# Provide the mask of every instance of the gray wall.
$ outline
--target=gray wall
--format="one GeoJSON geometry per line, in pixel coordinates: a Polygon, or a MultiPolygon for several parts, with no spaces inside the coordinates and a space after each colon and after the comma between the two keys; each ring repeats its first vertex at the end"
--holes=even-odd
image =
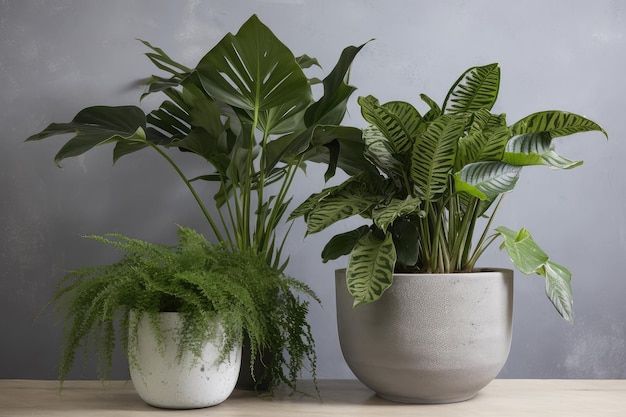
{"type": "MultiPolygon", "coordinates": [[[[513,227],[527,226],[553,259],[568,266],[574,274],[575,320],[573,327],[559,318],[545,297],[541,278],[517,275],[516,285],[513,347],[501,378],[626,378],[626,281],[622,272],[626,235],[626,186],[622,169],[626,148],[623,122],[626,64],[626,3],[613,0],[452,1],[262,0],[186,1],[112,0],[2,0],[0,10],[0,378],[55,378],[61,333],[50,310],[35,319],[65,269],[112,260],[113,254],[79,237],[84,234],[114,232],[165,243],[173,243],[177,223],[208,232],[186,190],[160,159],[149,153],[133,155],[112,166],[108,148],[65,162],[60,170],[51,160],[62,141],[24,145],[23,139],[54,121],[69,121],[80,108],[96,104],[137,104],[141,90],[132,83],[154,71],[136,37],[148,40],[191,66],[227,31],[235,31],[254,12],[297,54],[316,56],[328,72],[344,46],[377,38],[358,55],[350,78],[360,95],[373,94],[382,100],[405,100],[418,104],[418,93],[424,92],[440,101],[454,79],[469,66],[500,61],[503,75],[498,111],[507,113],[510,123],[538,109],[563,109],[582,114],[602,124],[612,137],[608,143],[598,133],[563,138],[558,144],[563,155],[585,160],[585,165],[571,172],[555,172],[538,168],[525,170],[516,192],[506,198],[497,223],[513,227]]],[[[300,222],[291,233],[289,273],[309,283],[323,299],[323,308],[313,307],[310,318],[318,345],[320,378],[351,377],[339,351],[334,319],[333,269],[344,266],[346,259],[322,265],[317,254],[332,233],[352,226],[345,224],[321,235],[305,238],[300,222]]],[[[323,186],[320,171],[312,168],[295,189],[297,202],[323,186]]],[[[509,262],[495,245],[483,259],[482,265],[509,266],[509,262]]],[[[353,100],[349,123],[360,127],[363,123],[353,100]]],[[[91,366],[82,371],[79,366],[72,377],[94,378],[91,366]]],[[[120,361],[113,376],[124,378],[124,362],[120,361]]]]}

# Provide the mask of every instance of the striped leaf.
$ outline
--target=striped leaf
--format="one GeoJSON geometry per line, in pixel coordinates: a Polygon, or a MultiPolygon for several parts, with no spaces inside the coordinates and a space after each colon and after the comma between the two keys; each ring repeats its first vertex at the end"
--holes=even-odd
{"type": "Polygon", "coordinates": [[[538,246],[527,229],[523,228],[516,232],[505,227],[499,227],[495,230],[503,237],[504,241],[500,247],[505,249],[516,268],[521,272],[528,275],[533,274],[537,274],[545,277],[546,283],[546,294],[562,317],[570,322],[574,321],[572,310],[573,303],[571,287],[571,272],[564,267],[550,260],[549,256],[538,246]]]}
{"type": "Polygon", "coordinates": [[[318,201],[309,212],[306,219],[307,225],[307,234],[311,234],[319,232],[338,221],[347,218],[360,214],[372,208],[377,204],[380,197],[369,192],[366,184],[361,181],[361,177],[354,177],[336,188],[332,192],[318,201]]]}
{"type": "Polygon", "coordinates": [[[555,169],[570,169],[581,165],[583,161],[573,161],[558,154],[554,151],[551,138],[549,132],[541,132],[518,135],[510,139],[506,146],[503,161],[513,165],[521,166],[534,165],[545,165],[555,169]]]}
{"type": "Polygon", "coordinates": [[[455,164],[455,171],[459,171],[467,164],[480,161],[498,161],[502,159],[510,133],[506,123],[505,115],[493,115],[488,111],[483,109],[474,114],[474,120],[467,136],[462,138],[459,142],[459,147],[455,164]]]}
{"type": "Polygon", "coordinates": [[[443,105],[443,110],[445,114],[453,114],[467,112],[475,112],[481,109],[491,110],[498,96],[500,80],[500,69],[498,64],[494,63],[489,65],[478,67],[473,67],[467,70],[453,85],[447,95],[443,105]]]}
{"type": "Polygon", "coordinates": [[[421,200],[417,198],[412,198],[410,196],[403,200],[394,198],[387,204],[380,208],[374,209],[373,214],[372,213],[374,223],[378,228],[384,231],[399,217],[409,214],[419,212],[421,204],[421,200]]]}
{"type": "Polygon", "coordinates": [[[369,232],[357,242],[351,253],[348,264],[346,275],[348,289],[350,293],[354,298],[354,306],[374,301],[379,299],[387,288],[392,284],[393,279],[393,275],[396,259],[396,253],[391,233],[387,233],[382,241],[376,237],[373,232],[369,232]]]}
{"type": "Polygon", "coordinates": [[[423,120],[427,122],[432,121],[441,115],[442,111],[439,105],[431,98],[425,94],[420,94],[421,100],[425,102],[429,107],[428,112],[423,116],[423,120]]]}
{"type": "Polygon", "coordinates": [[[412,156],[410,175],[412,180],[423,198],[428,201],[434,200],[437,196],[445,191],[447,187],[450,173],[454,165],[459,139],[462,135],[468,121],[467,115],[443,115],[431,123],[415,144],[412,156]]]}
{"type": "Polygon", "coordinates": [[[455,190],[466,192],[473,196],[491,201],[501,194],[512,190],[519,179],[520,167],[496,161],[481,162],[473,163],[466,166],[459,172],[455,174],[455,190]]]}
{"type": "Polygon", "coordinates": [[[404,171],[403,164],[394,157],[390,143],[378,128],[374,126],[369,126],[363,130],[363,141],[365,145],[365,157],[399,186],[402,186],[404,171]]]}
{"type": "Polygon", "coordinates": [[[410,151],[415,137],[419,132],[422,119],[418,111],[409,103],[397,101],[380,105],[377,99],[371,95],[366,97],[359,97],[358,102],[361,107],[361,111],[365,120],[377,127],[389,141],[395,154],[400,154],[410,151]]]}
{"type": "Polygon", "coordinates": [[[546,277],[546,294],[554,306],[562,317],[573,324],[573,298],[571,286],[571,272],[562,266],[551,261],[547,261],[542,270],[538,273],[546,277]]]}
{"type": "Polygon", "coordinates": [[[576,133],[592,131],[598,131],[608,137],[606,131],[596,123],[582,116],[568,112],[552,110],[554,111],[545,111],[532,114],[522,119],[514,124],[510,127],[511,132],[514,136],[526,134],[538,134],[543,133],[549,135],[549,139],[570,135],[576,133]]]}

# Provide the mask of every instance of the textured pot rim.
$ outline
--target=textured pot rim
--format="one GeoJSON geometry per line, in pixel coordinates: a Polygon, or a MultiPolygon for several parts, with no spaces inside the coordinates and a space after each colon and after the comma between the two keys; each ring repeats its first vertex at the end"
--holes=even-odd
{"type": "MultiPolygon", "coordinates": [[[[477,268],[470,272],[437,273],[394,273],[392,276],[401,278],[404,277],[457,277],[465,275],[474,276],[489,274],[497,275],[508,274],[514,275],[514,270],[510,268],[488,267],[483,267],[477,268]]],[[[345,275],[347,268],[339,268],[334,270],[337,273],[342,273],[345,275]]]]}

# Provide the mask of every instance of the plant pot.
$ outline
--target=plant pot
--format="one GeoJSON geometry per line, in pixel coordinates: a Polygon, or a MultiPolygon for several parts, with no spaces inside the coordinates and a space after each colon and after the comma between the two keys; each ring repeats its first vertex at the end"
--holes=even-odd
{"type": "Polygon", "coordinates": [[[271,384],[271,380],[272,376],[270,375],[266,365],[271,363],[272,355],[268,349],[265,349],[256,355],[252,369],[250,368],[251,354],[251,348],[248,334],[244,333],[242,353],[241,367],[236,385],[236,389],[251,391],[267,391],[271,384]]]}
{"type": "MultiPolygon", "coordinates": [[[[185,351],[179,359],[178,339],[179,331],[182,326],[182,319],[177,312],[160,313],[159,321],[163,338],[160,345],[151,326],[150,320],[146,315],[142,315],[138,325],[136,343],[132,343],[133,337],[129,336],[129,358],[136,358],[136,362],[130,359],[129,366],[132,381],[139,396],[148,404],[160,408],[181,409],[202,408],[216,405],[227,399],[234,389],[241,364],[241,346],[236,346],[223,357],[219,348],[223,334],[205,342],[201,357],[195,357],[191,352],[185,351]]],[[[138,319],[133,313],[129,332],[133,329],[133,321],[138,319]]]]}
{"type": "Polygon", "coordinates": [[[506,361],[510,349],[513,294],[513,270],[497,269],[464,274],[395,274],[393,284],[378,301],[353,308],[353,299],[346,288],[345,269],[336,271],[337,314],[339,338],[343,355],[351,370],[361,382],[382,397],[391,401],[414,403],[445,403],[463,401],[469,399],[496,377],[506,361]]]}

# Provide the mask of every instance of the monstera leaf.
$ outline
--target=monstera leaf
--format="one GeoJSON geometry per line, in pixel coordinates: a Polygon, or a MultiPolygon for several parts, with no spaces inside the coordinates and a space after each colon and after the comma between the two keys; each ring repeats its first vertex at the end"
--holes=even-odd
{"type": "Polygon", "coordinates": [[[244,23],[236,35],[228,34],[202,58],[196,68],[201,84],[208,94],[216,100],[246,111],[249,117],[263,127],[266,133],[279,133],[291,130],[293,117],[306,108],[312,100],[312,96],[307,78],[291,51],[255,15],[244,23]]]}
{"type": "MultiPolygon", "coordinates": [[[[146,117],[142,110],[135,106],[120,106],[116,107],[104,106],[93,106],[81,110],[69,123],[52,123],[42,131],[29,137],[25,141],[34,141],[53,136],[70,133],[75,134],[58,152],[55,157],[55,163],[59,164],[63,159],[80,155],[99,145],[115,142],[127,142],[127,149],[137,150],[146,145],[146,117]]],[[[114,161],[118,159],[127,152],[118,152],[114,157],[114,161]]]]}

